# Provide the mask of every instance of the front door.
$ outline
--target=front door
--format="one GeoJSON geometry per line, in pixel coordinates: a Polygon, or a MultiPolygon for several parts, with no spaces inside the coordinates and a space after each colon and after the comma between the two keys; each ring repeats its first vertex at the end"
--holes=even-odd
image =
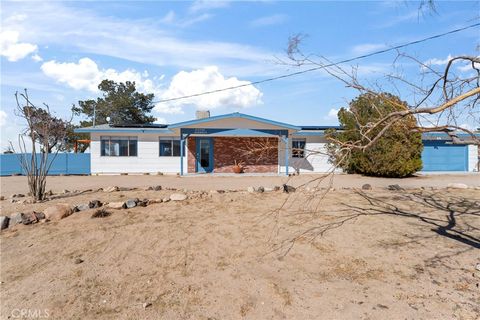
{"type": "Polygon", "coordinates": [[[212,138],[206,138],[196,137],[196,172],[213,172],[213,142],[212,138]]]}

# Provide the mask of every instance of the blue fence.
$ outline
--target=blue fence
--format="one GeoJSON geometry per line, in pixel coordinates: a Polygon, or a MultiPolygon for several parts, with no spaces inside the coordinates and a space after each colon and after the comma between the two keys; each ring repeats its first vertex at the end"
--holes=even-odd
{"type": "MultiPolygon", "coordinates": [[[[90,153],[59,153],[54,157],[53,153],[48,160],[53,159],[53,162],[50,168],[49,175],[78,175],[89,174],[91,173],[90,166],[90,153]]],[[[19,154],[0,154],[0,175],[4,176],[24,174],[20,164],[19,154]]],[[[40,160],[40,154],[37,154],[37,159],[40,160]]],[[[27,154],[28,158],[32,154],[27,154]]]]}

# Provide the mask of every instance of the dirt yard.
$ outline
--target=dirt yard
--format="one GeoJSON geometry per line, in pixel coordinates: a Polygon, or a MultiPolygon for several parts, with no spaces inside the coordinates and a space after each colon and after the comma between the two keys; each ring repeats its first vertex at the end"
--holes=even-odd
{"type": "MultiPolygon", "coordinates": [[[[198,190],[186,192],[188,199],[120,210],[109,209],[112,215],[102,218],[90,218],[95,209],[79,212],[59,221],[17,226],[1,231],[0,319],[17,318],[21,311],[40,314],[50,319],[477,319],[480,312],[480,272],[475,269],[480,260],[480,190],[438,188],[441,183],[462,182],[472,185],[479,185],[478,175],[463,179],[453,176],[440,176],[398,180],[368,179],[354,176],[349,184],[347,179],[335,182],[335,190],[315,189],[310,184],[290,194],[280,192],[250,193],[243,191],[219,193],[209,191],[260,184],[267,186],[285,181],[277,177],[243,179],[223,178],[130,177],[83,177],[59,177],[50,181],[50,189],[81,189],[111,185],[145,186],[158,185],[198,190]],[[407,190],[389,191],[384,186],[395,182],[407,190]],[[363,181],[372,184],[373,190],[357,189],[363,181]]],[[[96,199],[106,202],[121,201],[134,197],[154,199],[165,198],[175,191],[165,190],[158,191],[89,192],[36,204],[23,204],[0,201],[2,215],[31,210],[41,210],[55,203],[81,204],[96,199]]],[[[2,195],[27,191],[21,185],[22,177],[2,178],[2,195]]],[[[298,177],[289,181],[299,187],[307,178],[298,177]]]]}

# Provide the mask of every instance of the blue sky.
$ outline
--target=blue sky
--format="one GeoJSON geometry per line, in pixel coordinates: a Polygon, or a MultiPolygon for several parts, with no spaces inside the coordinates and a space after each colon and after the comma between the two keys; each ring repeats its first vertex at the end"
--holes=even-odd
{"type": "MultiPolygon", "coordinates": [[[[370,2],[274,1],[240,2],[229,1],[209,2],[204,1],[186,2],[123,1],[9,2],[3,1],[1,9],[1,108],[0,117],[2,150],[17,135],[23,124],[13,115],[15,91],[28,88],[32,100],[39,104],[46,102],[59,116],[68,116],[71,105],[80,100],[97,97],[96,85],[105,77],[118,81],[135,80],[142,91],[155,93],[157,99],[168,98],[236,85],[298,70],[298,68],[279,64],[277,58],[284,60],[288,37],[298,33],[307,34],[302,47],[305,53],[322,55],[334,61],[351,57],[458,28],[478,21],[479,2],[437,1],[437,14],[419,13],[417,2],[370,2]]],[[[345,105],[358,93],[322,72],[313,72],[304,75],[204,97],[156,106],[154,114],[160,122],[172,123],[193,118],[196,109],[210,109],[213,115],[237,111],[294,124],[309,125],[325,125],[336,124],[335,110],[345,105]]],[[[479,32],[477,28],[407,48],[404,52],[440,68],[449,55],[467,54],[478,55],[479,32]]],[[[360,79],[368,83],[384,83],[384,75],[391,73],[394,52],[360,60],[344,67],[358,66],[360,79]]],[[[402,67],[407,78],[417,79],[420,70],[417,65],[406,62],[402,67]]],[[[401,98],[408,101],[411,97],[408,91],[401,91],[401,98]]]]}

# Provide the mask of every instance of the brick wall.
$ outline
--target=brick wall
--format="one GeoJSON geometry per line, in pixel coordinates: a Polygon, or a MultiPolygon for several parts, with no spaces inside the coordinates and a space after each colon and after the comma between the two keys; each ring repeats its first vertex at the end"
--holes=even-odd
{"type": "Polygon", "coordinates": [[[187,138],[187,157],[188,161],[187,166],[187,172],[190,173],[195,173],[195,166],[196,158],[195,160],[196,150],[196,142],[195,137],[191,137],[187,138]]]}
{"type": "Polygon", "coordinates": [[[278,173],[278,138],[272,138],[224,137],[218,137],[214,139],[214,172],[229,173],[233,172],[232,168],[235,162],[243,162],[245,168],[243,172],[250,173],[278,173]]]}

